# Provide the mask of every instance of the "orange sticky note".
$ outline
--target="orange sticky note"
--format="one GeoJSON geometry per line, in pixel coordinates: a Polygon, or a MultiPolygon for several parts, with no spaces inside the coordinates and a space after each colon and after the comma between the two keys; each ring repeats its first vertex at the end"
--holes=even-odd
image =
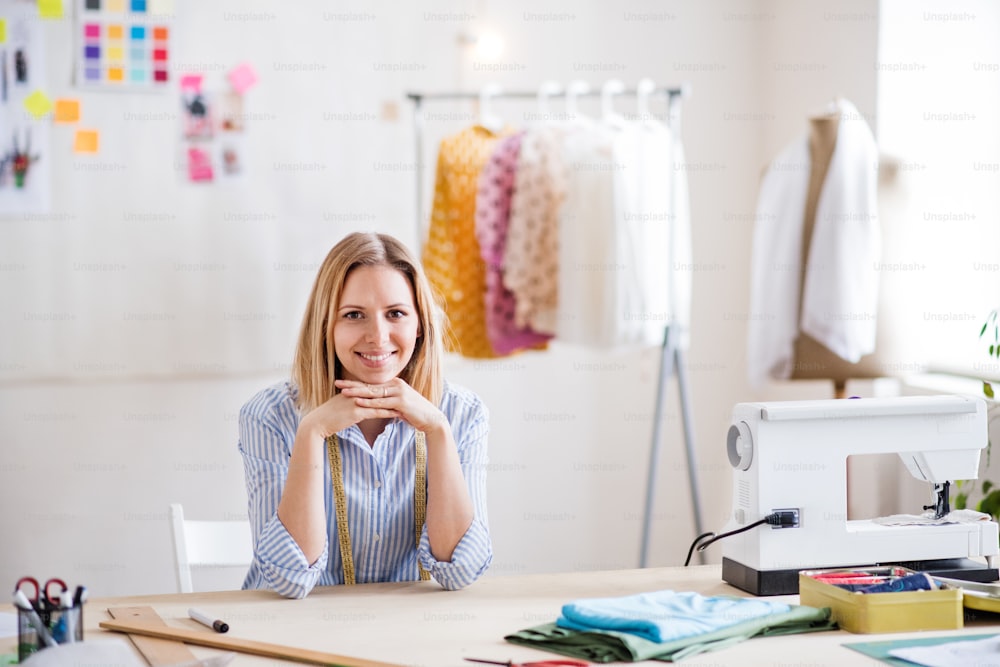
{"type": "Polygon", "coordinates": [[[107,37],[110,39],[123,39],[123,26],[118,24],[107,25],[107,37]]]}
{"type": "Polygon", "coordinates": [[[107,71],[107,80],[112,81],[119,82],[124,80],[124,69],[120,67],[109,67],[107,71]]]}
{"type": "Polygon", "coordinates": [[[61,19],[64,15],[62,0],[38,0],[37,4],[40,17],[48,19],[61,19]]]}
{"type": "Polygon", "coordinates": [[[58,123],[70,123],[79,121],[80,117],[80,104],[78,100],[72,99],[58,99],[55,101],[54,114],[54,121],[58,123]]]}
{"type": "Polygon", "coordinates": [[[40,119],[51,111],[53,106],[51,101],[43,92],[36,90],[23,100],[23,104],[25,109],[33,116],[37,119],[40,119]]]}
{"type": "Polygon", "coordinates": [[[95,130],[77,130],[75,135],[74,144],[74,152],[79,153],[97,153],[99,146],[99,132],[95,130]]]}

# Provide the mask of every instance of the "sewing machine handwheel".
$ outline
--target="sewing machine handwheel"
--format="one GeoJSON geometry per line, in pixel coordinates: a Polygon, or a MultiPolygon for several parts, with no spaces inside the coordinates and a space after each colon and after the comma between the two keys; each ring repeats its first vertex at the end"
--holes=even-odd
{"type": "Polygon", "coordinates": [[[733,467],[744,471],[750,468],[753,457],[753,440],[750,429],[746,422],[741,421],[731,426],[728,432],[727,441],[727,448],[729,460],[733,467]]]}

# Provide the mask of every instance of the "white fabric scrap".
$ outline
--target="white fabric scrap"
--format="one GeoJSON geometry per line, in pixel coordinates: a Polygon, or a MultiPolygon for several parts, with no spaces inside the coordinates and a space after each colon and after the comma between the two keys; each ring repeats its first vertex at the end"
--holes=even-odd
{"type": "Polygon", "coordinates": [[[873,523],[889,526],[922,525],[939,525],[969,523],[976,523],[982,521],[988,521],[992,518],[989,514],[967,509],[953,511],[938,519],[934,517],[934,513],[930,512],[920,515],[899,514],[876,518],[872,519],[873,523]]]}

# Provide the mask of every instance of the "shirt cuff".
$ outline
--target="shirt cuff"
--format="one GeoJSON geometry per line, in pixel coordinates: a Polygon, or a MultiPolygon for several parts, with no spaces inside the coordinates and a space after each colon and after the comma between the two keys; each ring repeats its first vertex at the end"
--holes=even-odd
{"type": "Polygon", "coordinates": [[[275,513],[262,532],[258,543],[257,558],[261,572],[270,589],[285,597],[300,599],[305,597],[312,590],[326,566],[329,557],[326,542],[320,556],[314,564],[310,565],[301,549],[275,513]]]}
{"type": "Polygon", "coordinates": [[[487,527],[477,517],[455,547],[450,561],[438,561],[431,554],[426,524],[422,532],[418,555],[421,564],[441,586],[448,590],[457,590],[471,584],[483,575],[489,567],[493,557],[491,541],[487,527]]]}

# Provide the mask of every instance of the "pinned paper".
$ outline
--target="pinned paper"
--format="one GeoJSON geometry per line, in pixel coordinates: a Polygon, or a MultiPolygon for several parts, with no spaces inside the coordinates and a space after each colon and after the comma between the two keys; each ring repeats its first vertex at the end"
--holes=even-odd
{"type": "Polygon", "coordinates": [[[188,148],[188,175],[190,180],[194,182],[209,181],[213,181],[213,172],[210,155],[205,151],[195,147],[188,148]]]}
{"type": "Polygon", "coordinates": [[[64,15],[62,0],[38,0],[38,9],[40,18],[53,19],[61,19],[64,15]]]}
{"type": "Polygon", "coordinates": [[[43,92],[36,90],[23,100],[24,108],[33,116],[37,119],[40,119],[51,111],[53,107],[52,102],[43,92]]]}
{"type": "Polygon", "coordinates": [[[203,79],[203,74],[187,74],[181,76],[180,81],[181,90],[185,92],[197,93],[201,92],[201,88],[203,79]]]}
{"type": "Polygon", "coordinates": [[[234,90],[239,94],[243,94],[257,82],[257,75],[251,64],[244,63],[239,65],[230,72],[227,77],[234,90]]]}
{"type": "Polygon", "coordinates": [[[55,101],[54,114],[54,121],[58,123],[71,123],[79,121],[80,117],[80,104],[78,100],[72,99],[58,99],[55,101]]]}
{"type": "Polygon", "coordinates": [[[0,44],[5,44],[7,40],[7,28],[6,19],[0,18],[0,44]]]}
{"type": "Polygon", "coordinates": [[[74,142],[74,152],[79,153],[97,153],[99,146],[99,132],[96,130],[77,130],[74,142]]]}

